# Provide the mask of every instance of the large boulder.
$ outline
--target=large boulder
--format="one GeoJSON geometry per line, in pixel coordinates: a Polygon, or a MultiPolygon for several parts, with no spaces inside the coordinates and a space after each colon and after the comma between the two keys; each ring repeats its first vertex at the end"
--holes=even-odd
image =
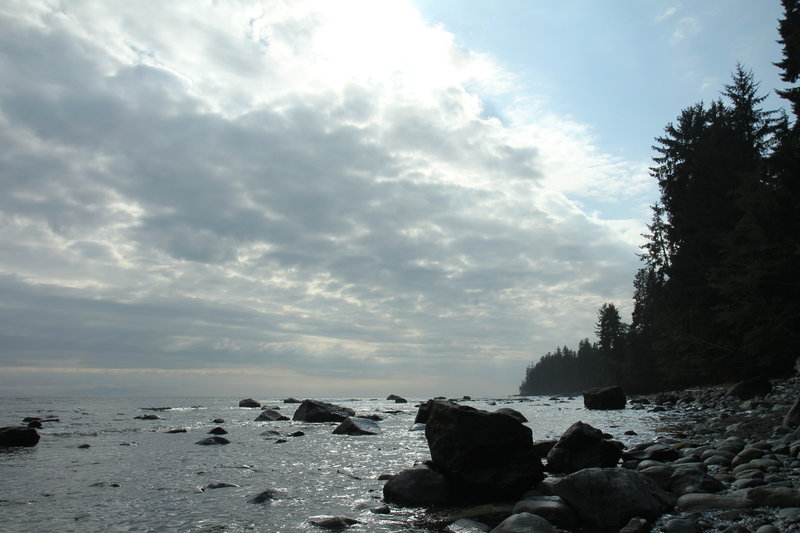
{"type": "Polygon", "coordinates": [[[760,376],[745,380],[734,385],[728,390],[728,394],[736,397],[742,400],[746,400],[761,396],[768,394],[772,391],[772,386],[769,380],[764,377],[760,376]]]}
{"type": "Polygon", "coordinates": [[[254,421],[283,421],[290,419],[277,411],[272,409],[264,409],[254,421]]]}
{"type": "Polygon", "coordinates": [[[624,409],[627,401],[622,388],[617,385],[612,387],[599,388],[588,390],[583,392],[584,404],[585,408],[595,410],[601,410],[624,409]]]}
{"type": "Polygon", "coordinates": [[[429,416],[431,407],[434,401],[438,400],[430,399],[420,405],[417,412],[414,423],[417,424],[426,424],[429,416]]]}
{"type": "Polygon", "coordinates": [[[292,419],[296,421],[311,422],[342,422],[348,417],[355,415],[355,411],[349,408],[340,406],[317,400],[305,399],[300,405],[295,412],[292,419]]]}
{"type": "Polygon", "coordinates": [[[406,399],[400,396],[394,394],[390,394],[387,398],[388,401],[393,401],[396,403],[407,403],[406,399]]]}
{"type": "Polygon", "coordinates": [[[261,404],[257,401],[251,398],[247,398],[239,401],[239,407],[256,408],[262,407],[261,406],[261,404]]]}
{"type": "Polygon", "coordinates": [[[424,507],[443,506],[452,502],[450,485],[444,476],[424,465],[420,465],[411,469],[406,470],[390,478],[383,487],[384,500],[389,503],[410,507],[424,507]]]}
{"type": "Polygon", "coordinates": [[[521,423],[515,418],[502,413],[493,413],[445,401],[433,401],[425,431],[431,455],[433,467],[450,480],[453,487],[457,487],[461,498],[478,501],[489,501],[516,498],[544,478],[543,467],[534,452],[531,429],[521,423]]]}
{"type": "Polygon", "coordinates": [[[579,421],[569,427],[547,454],[547,470],[553,473],[568,474],[585,468],[596,467],[614,467],[622,456],[623,445],[615,441],[606,440],[602,432],[588,424],[579,421]]]}
{"type": "Polygon", "coordinates": [[[379,434],[381,430],[377,422],[369,419],[353,417],[348,417],[338,426],[333,430],[333,434],[356,435],[374,435],[379,434]]]}
{"type": "Polygon", "coordinates": [[[4,447],[17,446],[35,446],[38,442],[40,437],[36,429],[22,426],[14,426],[10,427],[0,427],[0,446],[4,447]]]}
{"type": "Polygon", "coordinates": [[[554,490],[576,513],[583,522],[592,525],[607,528],[620,528],[626,525],[632,517],[642,517],[652,521],[673,507],[675,498],[646,477],[632,470],[620,468],[587,468],[565,476],[554,484],[554,490]]]}

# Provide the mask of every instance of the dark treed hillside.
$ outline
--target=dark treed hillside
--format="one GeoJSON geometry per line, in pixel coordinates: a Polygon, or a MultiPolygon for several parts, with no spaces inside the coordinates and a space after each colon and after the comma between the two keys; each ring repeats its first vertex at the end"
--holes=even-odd
{"type": "Polygon", "coordinates": [[[577,352],[563,346],[528,368],[520,394],[550,394],[575,392],[587,387],[619,383],[632,393],[741,379],[758,374],[773,376],[789,373],[800,352],[800,160],[800,87],[796,86],[800,72],[800,0],[783,0],[784,16],[777,27],[784,56],[777,64],[784,81],[795,86],[776,92],[788,102],[792,114],[761,109],[765,98],[752,72],[738,64],[720,98],[708,104],[699,103],[684,109],[656,140],[654,163],[651,173],[660,190],[641,257],[644,264],[634,278],[632,324],[623,324],[614,305],[605,303],[598,312],[597,344],[583,339],[577,352]]]}

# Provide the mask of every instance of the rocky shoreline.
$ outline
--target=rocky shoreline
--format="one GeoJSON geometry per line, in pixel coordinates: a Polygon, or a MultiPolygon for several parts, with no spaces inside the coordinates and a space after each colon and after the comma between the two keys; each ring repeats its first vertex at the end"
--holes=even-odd
{"type": "MultiPolygon", "coordinates": [[[[781,380],[751,380],[735,386],[717,386],[630,398],[628,408],[661,413],[664,423],[658,438],[629,448],[624,445],[625,435],[612,436],[578,422],[557,441],[534,442],[536,453],[543,462],[541,477],[534,476],[533,488],[509,502],[483,501],[460,506],[451,496],[452,485],[477,478],[468,465],[438,465],[435,460],[406,471],[387,482],[383,496],[392,504],[427,507],[424,523],[425,529],[459,533],[558,533],[642,533],[646,532],[683,533],[718,531],[729,533],[786,533],[800,530],[800,409],[794,407],[800,396],[800,378],[781,380]],[[404,505],[402,489],[415,496],[404,505]]],[[[461,420],[474,409],[448,402],[452,407],[440,409],[449,420],[435,422],[453,432],[453,420],[461,420]]],[[[479,476],[505,481],[503,458],[499,467],[501,474],[478,471],[479,476]]],[[[477,447],[495,454],[500,449],[478,443],[477,447]]],[[[448,452],[470,455],[471,448],[458,452],[450,442],[448,452]]],[[[431,408],[423,404],[420,411],[431,408]]]]}

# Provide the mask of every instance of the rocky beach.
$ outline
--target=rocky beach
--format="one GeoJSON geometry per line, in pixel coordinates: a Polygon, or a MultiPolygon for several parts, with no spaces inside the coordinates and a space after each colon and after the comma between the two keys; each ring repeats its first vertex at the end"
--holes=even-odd
{"type": "Polygon", "coordinates": [[[49,408],[34,408],[34,401],[15,402],[3,419],[24,422],[0,431],[0,458],[7,474],[0,484],[0,530],[13,532],[26,530],[101,531],[111,519],[114,531],[324,531],[549,533],[666,532],[786,533],[800,530],[800,417],[795,402],[800,396],[800,379],[764,380],[627,398],[617,389],[607,396],[535,397],[409,401],[394,395],[384,400],[287,401],[219,400],[203,406],[130,408],[126,402],[92,407],[65,407],[66,402],[48,401],[49,408]],[[135,509],[148,508],[147,517],[135,509]]]}
{"type": "MultiPolygon", "coordinates": [[[[759,377],[738,384],[672,392],[630,398],[627,408],[663,414],[659,437],[627,447],[624,443],[632,431],[616,437],[578,421],[557,440],[539,441],[522,451],[514,444],[494,442],[476,445],[500,454],[494,464],[498,495],[509,488],[509,482],[517,481],[521,471],[515,458],[531,450],[542,462],[540,470],[527,477],[535,483],[512,502],[489,502],[490,486],[479,505],[451,509],[441,503],[452,497],[453,489],[448,483],[463,483],[468,462],[455,467],[436,460],[436,431],[427,433],[434,461],[401,474],[402,483],[388,482],[384,492],[388,500],[403,503],[405,489],[420,506],[423,492],[428,494],[435,509],[429,515],[443,530],[458,533],[550,533],[554,532],[687,533],[714,531],[729,533],[782,533],[800,531],[800,412],[797,401],[800,396],[800,379],[771,381],[759,377]]],[[[463,419],[465,407],[440,404],[441,418],[463,419]]],[[[477,432],[447,458],[474,449],[477,432]]]]}

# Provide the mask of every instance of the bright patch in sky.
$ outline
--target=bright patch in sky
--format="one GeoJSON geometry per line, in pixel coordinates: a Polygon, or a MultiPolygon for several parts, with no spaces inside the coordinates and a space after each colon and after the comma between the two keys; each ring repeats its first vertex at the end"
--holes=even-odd
{"type": "MultiPolygon", "coordinates": [[[[524,36],[518,23],[495,24],[480,2],[444,13],[422,2],[126,2],[19,1],[0,4],[0,247],[0,394],[217,394],[254,396],[503,395],[515,392],[527,363],[555,346],[591,336],[597,308],[609,300],[627,310],[648,206],[655,198],[645,147],[681,109],[706,95],[704,86],[675,106],[648,99],[639,79],[615,79],[618,94],[602,96],[610,80],[598,77],[582,81],[605,99],[603,110],[632,124],[640,106],[656,115],[631,140],[584,101],[560,66],[577,69],[588,48],[536,48],[518,39],[517,48],[528,47],[526,69],[493,32],[524,36]],[[482,41],[463,27],[482,28],[482,41]]],[[[675,49],[712,27],[700,11],[660,2],[643,10],[602,7],[613,17],[623,15],[630,33],[603,44],[609,65],[637,53],[628,46],[647,25],[666,25],[649,61],[692,62],[675,49]]],[[[575,9],[537,6],[535,21],[555,29],[575,9]]],[[[529,2],[490,5],[500,20],[527,20],[529,2]]],[[[721,73],[686,66],[687,79],[723,78],[736,63],[720,65],[721,73]]],[[[591,15],[577,25],[602,29],[591,15]]]]}

